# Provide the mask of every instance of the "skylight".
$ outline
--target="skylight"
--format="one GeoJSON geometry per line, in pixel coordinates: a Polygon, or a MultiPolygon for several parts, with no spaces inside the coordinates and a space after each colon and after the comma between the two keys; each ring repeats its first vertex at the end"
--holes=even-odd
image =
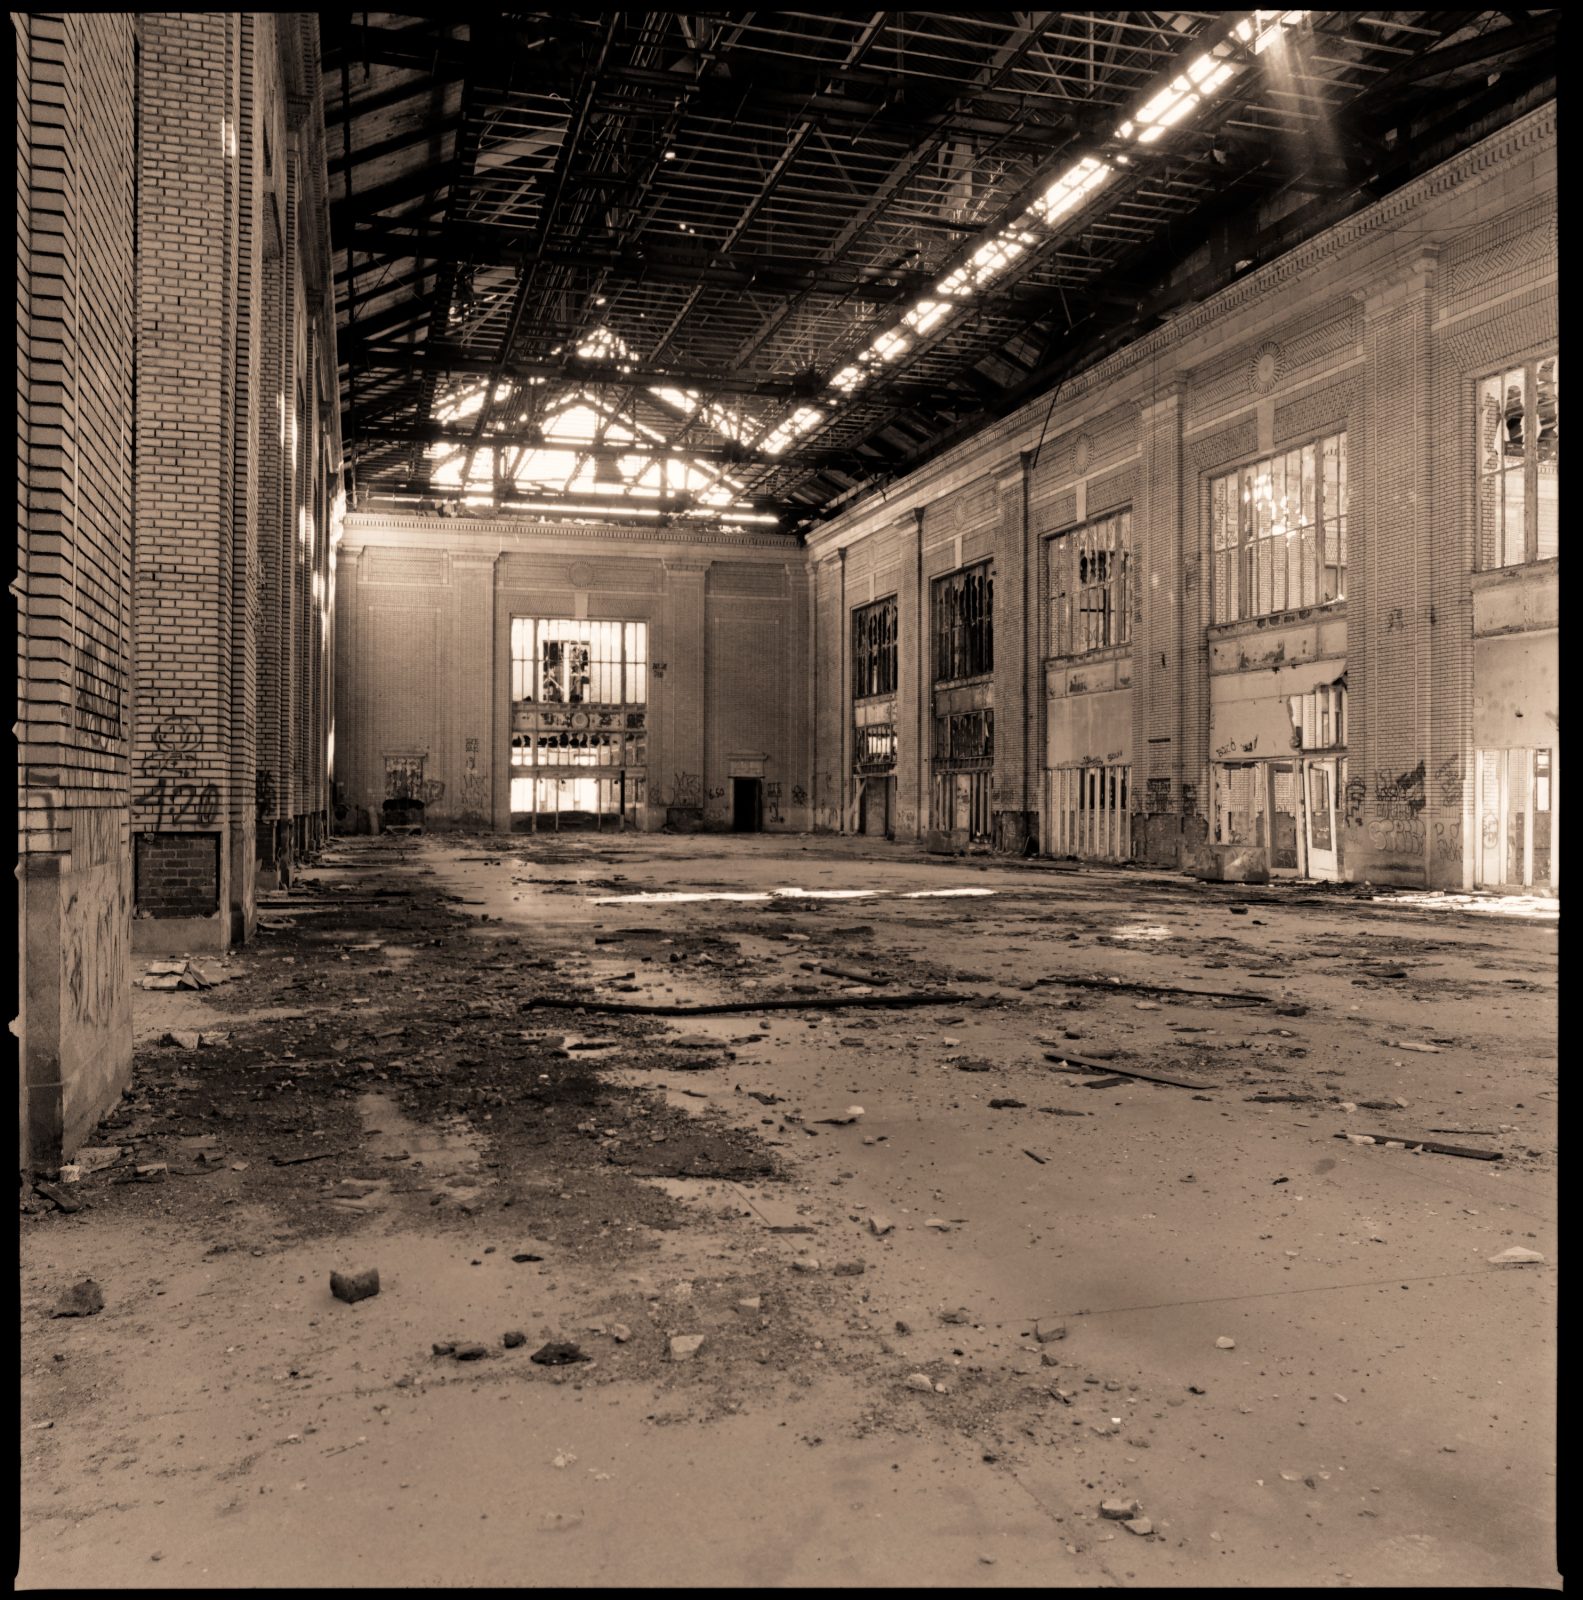
{"type": "Polygon", "coordinates": [[[762,441],[761,447],[767,454],[778,455],[796,438],[808,432],[824,419],[824,412],[810,407],[801,407],[782,423],[762,441]]]}
{"type": "Polygon", "coordinates": [[[943,277],[901,317],[900,324],[881,332],[861,354],[830,376],[829,387],[839,396],[851,396],[867,382],[876,364],[896,360],[924,336],[958,313],[963,303],[1041,245],[1132,160],[1118,145],[1150,145],[1197,112],[1241,70],[1240,49],[1251,41],[1257,54],[1289,29],[1299,26],[1312,14],[1306,11],[1257,11],[1237,22],[1229,35],[1195,57],[1116,127],[1106,154],[1090,154],[1079,159],[1053,180],[1023,216],[986,236],[963,262],[943,277]]]}

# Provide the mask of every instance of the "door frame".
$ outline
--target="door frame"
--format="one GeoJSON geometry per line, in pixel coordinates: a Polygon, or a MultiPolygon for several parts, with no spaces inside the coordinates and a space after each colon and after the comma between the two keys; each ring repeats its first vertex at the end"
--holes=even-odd
{"type": "Polygon", "coordinates": [[[1301,832],[1306,856],[1304,875],[1322,881],[1341,882],[1341,859],[1339,821],[1337,810],[1339,771],[1339,758],[1332,756],[1305,758],[1302,763],[1302,803],[1304,822],[1301,832]],[[1328,849],[1316,845],[1313,835],[1314,822],[1312,776],[1316,771],[1323,771],[1327,778],[1329,835],[1331,842],[1328,849]]]}

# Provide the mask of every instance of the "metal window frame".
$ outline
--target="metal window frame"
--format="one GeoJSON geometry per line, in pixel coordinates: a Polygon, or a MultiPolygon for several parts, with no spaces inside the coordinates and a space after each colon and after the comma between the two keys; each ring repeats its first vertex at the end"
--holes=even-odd
{"type": "Polygon", "coordinates": [[[1502,365],[1494,371],[1482,373],[1475,382],[1475,489],[1477,570],[1490,571],[1531,564],[1550,557],[1539,554],[1539,393],[1538,374],[1542,364],[1553,363],[1556,400],[1556,467],[1557,489],[1559,476],[1559,347],[1502,365]],[[1522,477],[1523,534],[1521,556],[1507,560],[1508,534],[1505,524],[1506,504],[1502,485],[1508,471],[1497,454],[1494,466],[1486,466],[1484,390],[1492,382],[1501,385],[1515,373],[1520,373],[1524,382],[1523,407],[1525,426],[1522,477]],[[1484,493],[1486,483],[1496,485],[1495,507],[1501,515],[1494,533],[1496,554],[1493,560],[1485,559],[1486,515],[1484,493]]]}
{"type": "Polygon", "coordinates": [[[1348,429],[1333,428],[1253,458],[1208,476],[1209,543],[1212,572],[1214,624],[1224,625],[1311,607],[1342,603],[1346,598],[1348,507],[1348,429]],[[1297,596],[1293,598],[1293,552],[1285,551],[1281,603],[1274,604],[1276,543],[1291,534],[1258,534],[1250,495],[1244,492],[1261,472],[1298,455],[1300,481],[1303,455],[1311,451],[1315,517],[1310,527],[1300,530],[1295,553],[1297,596]],[[1224,488],[1231,502],[1226,511],[1234,520],[1234,540],[1228,544],[1216,542],[1221,531],[1216,514],[1217,493],[1224,488]],[[1335,490],[1339,509],[1327,505],[1325,445],[1334,438],[1338,443],[1335,490]],[[1303,576],[1311,561],[1315,591],[1311,600],[1302,594],[1303,576]],[[1337,575],[1337,594],[1324,596],[1324,573],[1333,569],[1337,575]],[[1267,571],[1270,604],[1262,605],[1258,591],[1267,571]]]}
{"type": "Polygon", "coordinates": [[[1046,571],[1050,600],[1050,654],[1054,657],[1070,658],[1131,644],[1133,592],[1132,506],[1116,508],[1046,539],[1046,571]],[[1116,555],[1110,574],[1098,584],[1084,580],[1080,563],[1085,555],[1116,555]],[[1098,613],[1082,605],[1084,594],[1105,593],[1106,605],[1098,613]],[[1084,543],[1109,530],[1113,542],[1104,547],[1084,543]],[[1101,638],[1094,639],[1088,618],[1102,617],[1101,638]]]}

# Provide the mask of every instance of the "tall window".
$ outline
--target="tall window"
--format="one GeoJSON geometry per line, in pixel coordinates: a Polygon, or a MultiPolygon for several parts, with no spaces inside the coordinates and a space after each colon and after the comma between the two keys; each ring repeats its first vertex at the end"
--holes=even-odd
{"type": "Polygon", "coordinates": [[[854,699],[893,694],[897,687],[897,600],[890,598],[854,610],[852,617],[852,693],[854,699]]]}
{"type": "Polygon", "coordinates": [[[1221,623],[1344,599],[1347,535],[1346,433],[1335,433],[1264,459],[1210,481],[1215,621],[1221,623]]]}
{"type": "Polygon", "coordinates": [[[933,630],[936,683],[990,674],[993,669],[993,563],[986,561],[939,579],[933,585],[933,630]]]}
{"type": "Polygon", "coordinates": [[[511,812],[554,817],[557,828],[570,819],[624,818],[644,802],[647,757],[647,623],[516,617],[511,622],[512,683],[511,812]]]}
{"type": "Polygon", "coordinates": [[[1127,643],[1130,638],[1131,590],[1131,512],[1125,510],[1048,541],[1047,555],[1051,612],[1051,651],[1056,656],[1073,655],[1127,643]]]}
{"type": "Polygon", "coordinates": [[[640,705],[646,702],[647,674],[647,624],[565,619],[518,618],[512,620],[513,701],[555,705],[570,704],[640,705]]]}
{"type": "Polygon", "coordinates": [[[1546,559],[1558,555],[1559,357],[1550,355],[1483,379],[1478,388],[1478,499],[1480,568],[1490,569],[1546,559]]]}

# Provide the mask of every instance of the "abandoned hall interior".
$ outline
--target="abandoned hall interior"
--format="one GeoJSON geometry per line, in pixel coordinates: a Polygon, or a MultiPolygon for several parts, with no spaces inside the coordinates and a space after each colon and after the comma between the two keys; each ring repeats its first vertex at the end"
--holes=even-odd
{"type": "MultiPolygon", "coordinates": [[[[91,1340],[119,1311],[100,1230],[184,1228],[205,1271],[282,1269],[255,1307],[314,1292],[320,1317],[397,1315],[400,1269],[354,1307],[324,1274],[397,1259],[391,1229],[475,1228],[510,1167],[515,1088],[441,1089],[442,1028],[470,1073],[489,1051],[517,1050],[555,1206],[586,1158],[631,1188],[610,1096],[719,1136],[652,1182],[770,1183],[747,1143],[804,1132],[764,1162],[884,1156],[868,1054],[837,1050],[795,1094],[749,1051],[808,1052],[820,1025],[935,1053],[918,1086],[1037,1123],[991,1160],[1021,1184],[1069,1182],[1060,1138],[1098,1146],[1102,1106],[1206,1118],[1213,1030],[1248,1008],[1316,1072],[1312,1024],[1369,1030],[1378,1083],[1251,1081],[1227,1115],[1309,1116],[1322,1157],[1516,1192],[1553,1175],[1534,1105],[1474,1108],[1481,982],[1549,992],[1559,876],[1557,9],[1514,11],[17,13],[19,1131],[27,1340],[91,1340]],[[627,1079],[668,1018],[697,1013],[749,1080],[627,1079]],[[1022,1061],[1123,1086],[1049,1118],[950,1063],[1022,1061]],[[1379,941],[1335,992],[1306,991],[1296,950],[1355,952],[1379,941]],[[376,1185],[458,1160],[472,1200],[376,1185]],[[53,1310],[58,1276],[78,1260],[105,1311],[53,1310]],[[1433,1152],[1500,1126],[1498,1161],[1433,1152]],[[992,925],[1013,942],[991,978],[970,965],[992,925]]],[[[1278,1521],[1249,1510],[1234,1578],[1216,1520],[1133,1503],[1120,1421],[1105,1488],[1132,1510],[1052,1533],[1054,1576],[1019,1511],[981,1486],[965,1533],[901,1510],[885,1568],[789,1550],[769,1582],[981,1582],[1283,1582],[1278,1521]]],[[[79,1511],[24,1505],[24,1568],[38,1583],[272,1581],[240,1513],[187,1546],[170,1509],[65,1458],[76,1353],[25,1359],[26,1473],[79,1511]],[[117,1554],[83,1537],[102,1514],[117,1554]]],[[[1493,1582],[1524,1569],[1466,1484],[1426,1545],[1379,1546],[1400,1583],[1493,1582]]],[[[641,1533],[610,1524],[614,1566],[578,1565],[575,1530],[546,1546],[556,1582],[735,1581],[734,1555],[661,1543],[650,1580],[623,1566],[641,1533]]],[[[618,1196],[544,1245],[525,1177],[505,1218],[536,1265],[583,1227],[608,1252],[650,1213],[618,1196]]],[[[898,1229],[835,1220],[872,1252],[960,1246],[965,1224],[925,1187],[898,1229]]],[[[1317,1583],[1364,1571],[1378,1494],[1289,1557],[1317,1583]]],[[[664,1291],[599,1315],[592,1385],[641,1352],[664,1291]]],[[[683,1384],[730,1341],[677,1312],[649,1376],[683,1384]]],[[[826,1293],[835,1250],[803,1215],[778,1225],[799,1293],[826,1293]]],[[[1470,1260],[1543,1308],[1549,1268],[1490,1269],[1498,1246],[1544,1237],[1513,1217],[1470,1260]]],[[[970,1388],[921,1350],[898,1371],[937,1420],[970,1388]]],[[[1341,1487],[1299,1451],[1242,1473],[1320,1499],[1341,1487]]],[[[1338,1183],[1295,1154],[1246,1178],[1262,1199],[1338,1183]]],[[[741,1282],[728,1326],[779,1337],[778,1288],[741,1282]]],[[[451,1306],[513,1257],[506,1234],[463,1251],[451,1306]]],[[[1152,1217],[1182,1204],[1168,1125],[1139,1123],[1164,1187],[1152,1217]]],[[[1555,1530],[1542,1438],[1521,1444],[1543,1547],[1555,1530]]],[[[291,1471],[372,1473],[375,1448],[319,1464],[325,1429],[291,1471]]],[[[1541,1004],[1522,1055],[1553,1086],[1553,1039],[1541,1004]]],[[[421,1581],[501,1582],[491,1530],[475,1562],[421,1581]]],[[[444,1366],[467,1344],[427,1320],[408,1340],[444,1366]]],[[[984,1435],[957,1463],[970,1485],[1010,1459],[984,1435]]],[[[1021,1336],[1049,1383],[1061,1378],[1071,1343],[1021,1336]]],[[[941,1130],[928,1184],[973,1165],[941,1130]]],[[[976,1325],[927,1316],[949,1364],[976,1325]]],[[[1152,1367],[1090,1379],[1110,1409],[1152,1367]]],[[[405,1531],[418,1572],[456,1536],[405,1531]]],[[[822,1505],[818,1474],[799,1456],[786,1493],[822,1505]]]]}

